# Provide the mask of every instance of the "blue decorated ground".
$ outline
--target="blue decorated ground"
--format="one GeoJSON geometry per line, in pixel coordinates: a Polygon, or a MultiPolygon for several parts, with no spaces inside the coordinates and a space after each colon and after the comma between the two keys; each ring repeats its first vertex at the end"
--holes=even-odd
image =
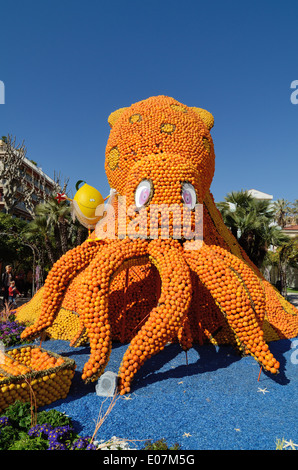
{"type": "MultiPolygon", "coordinates": [[[[188,366],[185,354],[178,345],[168,345],[163,351],[146,362],[135,378],[130,396],[119,396],[113,409],[95,438],[107,440],[114,436],[132,440],[131,447],[141,449],[147,439],[156,440],[164,437],[168,444],[179,443],[182,450],[275,450],[277,439],[284,438],[298,444],[297,418],[298,414],[298,339],[270,342],[270,349],[281,365],[281,373],[276,377],[262,373],[258,382],[259,366],[253,358],[237,356],[231,347],[216,347],[212,345],[196,346],[188,352],[188,366]]],[[[77,432],[84,436],[93,434],[102,403],[104,412],[112,400],[97,396],[95,390],[96,383],[85,385],[81,379],[82,368],[89,356],[89,347],[70,348],[68,342],[48,340],[42,344],[43,348],[74,359],[77,367],[67,399],[57,401],[44,409],[54,408],[72,417],[77,432]]],[[[127,346],[115,343],[106,370],[117,372],[122,358],[127,346]]]]}

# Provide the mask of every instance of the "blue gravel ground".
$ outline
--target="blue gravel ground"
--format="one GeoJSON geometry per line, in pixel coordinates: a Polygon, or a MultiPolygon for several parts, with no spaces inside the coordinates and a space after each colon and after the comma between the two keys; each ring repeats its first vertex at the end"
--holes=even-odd
{"type": "MultiPolygon", "coordinates": [[[[131,392],[128,396],[119,396],[113,409],[98,432],[96,438],[107,440],[114,436],[131,440],[131,448],[141,449],[148,438],[154,441],[164,437],[169,446],[178,442],[183,450],[275,450],[277,439],[286,439],[298,444],[297,418],[298,414],[298,339],[282,340],[270,343],[270,349],[281,365],[281,373],[275,376],[262,372],[258,382],[259,366],[252,357],[239,357],[230,346],[216,347],[212,345],[196,346],[188,352],[188,366],[185,354],[178,345],[168,345],[162,352],[148,360],[136,375],[131,392]]],[[[111,402],[111,398],[97,397],[95,390],[96,382],[85,385],[81,378],[82,369],[89,356],[89,347],[71,348],[67,342],[59,340],[49,340],[42,344],[43,348],[74,359],[77,365],[75,374],[67,399],[57,401],[43,409],[54,408],[72,417],[76,430],[81,436],[93,435],[102,402],[104,412],[111,402]]],[[[106,370],[117,372],[127,345],[115,343],[106,370]]]]}

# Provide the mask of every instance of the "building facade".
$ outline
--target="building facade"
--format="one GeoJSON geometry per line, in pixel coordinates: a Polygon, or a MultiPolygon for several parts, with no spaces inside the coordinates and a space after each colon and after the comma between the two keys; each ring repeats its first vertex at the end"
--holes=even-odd
{"type": "Polygon", "coordinates": [[[292,238],[298,237],[298,225],[286,225],[281,231],[289,237],[292,238]]]}
{"type": "Polygon", "coordinates": [[[255,189],[251,189],[247,191],[248,194],[255,199],[262,200],[272,201],[273,199],[273,195],[270,195],[266,193],[259,191],[255,189]]]}
{"type": "Polygon", "coordinates": [[[4,141],[0,139],[0,212],[9,212],[14,216],[26,220],[32,220],[35,206],[39,203],[44,202],[50,195],[56,191],[57,185],[54,180],[44,173],[36,164],[25,157],[18,159],[18,174],[17,183],[13,192],[8,195],[5,186],[9,185],[9,175],[5,169],[7,158],[7,147],[4,141]],[[11,198],[15,198],[17,202],[12,208],[11,204],[11,198]]]}

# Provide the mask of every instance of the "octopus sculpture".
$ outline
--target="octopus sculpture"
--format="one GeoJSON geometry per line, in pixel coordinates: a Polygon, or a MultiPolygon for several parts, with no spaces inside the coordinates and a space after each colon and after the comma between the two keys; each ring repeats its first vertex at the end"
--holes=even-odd
{"type": "Polygon", "coordinates": [[[213,116],[206,110],[187,106],[167,96],[155,96],[113,112],[108,119],[111,129],[106,149],[105,168],[108,180],[116,195],[105,210],[104,216],[84,243],[68,252],[55,263],[48,275],[43,288],[41,309],[34,323],[22,332],[22,338],[35,338],[51,327],[70,289],[75,290],[74,309],[79,316],[79,328],[70,345],[77,346],[83,335],[87,333],[90,346],[90,357],[83,370],[82,377],[85,382],[94,381],[102,374],[108,362],[113,341],[129,342],[119,369],[119,390],[121,394],[129,393],[134,376],[148,358],[162,350],[169,343],[178,342],[186,352],[195,343],[202,344],[207,341],[233,344],[241,353],[251,355],[267,371],[276,374],[280,366],[265,341],[263,327],[266,319],[272,329],[281,337],[296,337],[298,330],[297,310],[283,299],[252,263],[223,222],[209,189],[214,175],[215,161],[214,149],[210,131],[214,123],[213,116]]]}

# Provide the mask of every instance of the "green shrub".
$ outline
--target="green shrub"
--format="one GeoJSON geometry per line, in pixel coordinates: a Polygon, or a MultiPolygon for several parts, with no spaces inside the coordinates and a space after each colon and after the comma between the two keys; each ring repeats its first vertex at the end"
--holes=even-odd
{"type": "Polygon", "coordinates": [[[71,425],[72,423],[72,419],[63,413],[55,409],[51,409],[53,410],[46,411],[42,411],[37,414],[37,424],[41,425],[44,424],[48,424],[54,427],[60,426],[71,425]]]}
{"type": "Polygon", "coordinates": [[[19,430],[15,428],[12,426],[6,426],[6,427],[0,429],[0,450],[9,450],[11,443],[18,439],[19,434],[19,430]]]}
{"type": "Polygon", "coordinates": [[[13,443],[9,446],[8,450],[47,450],[48,448],[48,440],[45,439],[41,437],[31,437],[25,432],[20,432],[17,439],[13,441],[13,443]]]}
{"type": "Polygon", "coordinates": [[[8,417],[11,424],[15,429],[24,430],[29,430],[31,426],[31,408],[30,403],[26,403],[19,401],[17,401],[11,405],[7,408],[3,414],[8,417]]]}
{"type": "Polygon", "coordinates": [[[163,438],[152,443],[150,440],[145,442],[145,447],[141,450],[180,450],[180,445],[177,443],[176,443],[172,446],[169,447],[164,438],[163,438]]]}

